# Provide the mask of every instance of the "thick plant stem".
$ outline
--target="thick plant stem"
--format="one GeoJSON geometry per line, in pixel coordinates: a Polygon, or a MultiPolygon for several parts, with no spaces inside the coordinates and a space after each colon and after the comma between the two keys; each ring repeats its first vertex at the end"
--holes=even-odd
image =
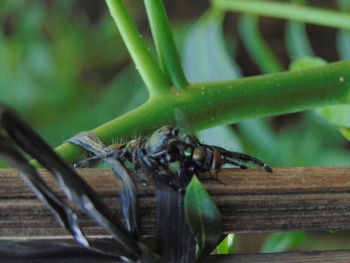
{"type": "Polygon", "coordinates": [[[346,29],[350,29],[350,15],[341,12],[333,11],[326,9],[302,6],[294,4],[278,2],[273,2],[257,0],[212,0],[213,5],[218,8],[227,11],[233,11],[260,16],[266,16],[297,21],[314,24],[331,27],[346,29]]]}
{"type": "Polygon", "coordinates": [[[167,16],[165,8],[161,0],[145,0],[145,5],[152,32],[161,66],[170,79],[174,87],[178,89],[183,89],[187,88],[188,84],[183,71],[180,60],[176,45],[174,40],[169,21],[167,16]]]}
{"type": "Polygon", "coordinates": [[[108,6],[111,14],[127,47],[138,70],[149,91],[150,95],[151,96],[163,94],[169,91],[171,85],[160,68],[152,54],[148,48],[145,42],[142,38],[136,27],[128,14],[122,0],[106,0],[108,6]]]}
{"type": "MultiPolygon", "coordinates": [[[[219,125],[223,125],[249,119],[301,111],[329,105],[344,104],[350,103],[350,61],[343,61],[312,69],[301,71],[279,73],[228,81],[191,84],[189,89],[151,98],[148,102],[132,111],[93,130],[105,144],[111,143],[115,138],[122,139],[129,139],[133,137],[148,133],[165,124],[175,124],[174,109],[179,108],[186,114],[195,129],[199,130],[219,125]]],[[[65,143],[56,149],[66,160],[71,161],[77,160],[81,151],[77,146],[65,143]]]]}

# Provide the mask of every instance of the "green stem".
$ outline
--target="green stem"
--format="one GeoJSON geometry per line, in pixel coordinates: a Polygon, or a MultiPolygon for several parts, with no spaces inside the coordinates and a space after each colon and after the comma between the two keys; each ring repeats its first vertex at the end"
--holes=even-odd
{"type": "Polygon", "coordinates": [[[149,91],[150,95],[151,96],[163,94],[169,92],[170,84],[167,80],[152,54],[131,19],[127,12],[122,0],[106,0],[108,7],[113,18],[125,43],[138,70],[149,91]]]}
{"type": "MultiPolygon", "coordinates": [[[[215,126],[228,124],[252,118],[256,118],[301,111],[329,105],[350,103],[350,61],[343,61],[312,69],[293,72],[286,72],[239,79],[230,81],[199,83],[191,84],[188,89],[172,94],[153,97],[148,102],[132,111],[93,130],[106,144],[111,143],[115,138],[122,139],[129,139],[133,137],[148,133],[164,124],[175,124],[174,113],[174,108],[179,108],[187,115],[195,130],[199,130],[215,126]]],[[[56,149],[65,159],[71,162],[78,159],[82,149],[71,144],[63,144],[56,149]]]]}
{"type": "Polygon", "coordinates": [[[179,89],[183,89],[187,88],[188,84],[181,66],[180,60],[176,45],[173,36],[168,18],[166,12],[165,8],[161,0],[144,0],[145,4],[147,13],[151,28],[152,33],[156,46],[157,52],[159,57],[160,63],[163,69],[169,77],[174,86],[179,89]]]}
{"type": "Polygon", "coordinates": [[[294,4],[278,2],[272,2],[257,0],[211,0],[215,7],[228,11],[242,12],[248,14],[260,16],[266,16],[297,21],[331,27],[346,29],[350,29],[350,15],[340,12],[319,8],[301,6],[294,4]]]}
{"type": "Polygon", "coordinates": [[[263,73],[273,73],[280,72],[285,70],[283,66],[279,60],[268,46],[262,37],[259,31],[258,26],[258,17],[249,15],[245,15],[241,17],[239,25],[240,34],[245,46],[248,50],[252,57],[257,63],[261,69],[263,73]]]}

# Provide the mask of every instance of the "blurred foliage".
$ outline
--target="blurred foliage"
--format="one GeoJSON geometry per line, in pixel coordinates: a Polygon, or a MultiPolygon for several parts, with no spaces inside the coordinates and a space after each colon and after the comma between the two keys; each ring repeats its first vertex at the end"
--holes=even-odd
{"type": "MultiPolygon", "coordinates": [[[[52,145],[56,145],[78,132],[91,129],[132,109],[146,100],[147,92],[130,59],[103,2],[95,1],[96,7],[85,8],[92,1],[56,0],[46,1],[24,0],[0,0],[0,100],[16,108],[52,145]]],[[[243,151],[262,159],[273,166],[350,165],[349,155],[350,145],[339,132],[338,125],[344,135],[350,137],[348,108],[340,106],[336,108],[322,109],[322,115],[333,122],[334,126],[313,112],[300,113],[264,119],[244,121],[232,127],[218,127],[201,133],[201,138],[209,143],[228,146],[232,150],[243,151]]],[[[243,69],[248,65],[253,65],[237,35],[236,17],[231,17],[224,23],[224,13],[208,12],[201,18],[192,22],[176,22],[176,14],[172,14],[178,45],[181,49],[183,65],[189,81],[211,81],[238,78],[245,74],[243,69]]],[[[319,30],[308,34],[303,24],[294,22],[286,24],[285,37],[272,34],[270,28],[260,27],[268,45],[270,38],[286,47],[289,56],[292,60],[308,55],[327,58],[327,54],[317,53],[309,36],[315,36],[319,30]]],[[[307,243],[309,249],[320,247],[315,236],[297,233],[278,233],[269,237],[261,250],[265,251],[285,251],[307,243]],[[315,241],[311,243],[309,236],[315,241]]],[[[336,33],[336,48],[340,58],[350,59],[350,33],[343,30],[336,33]]],[[[144,24],[144,10],[138,0],[128,0],[128,5],[134,18],[141,29],[147,32],[150,30],[144,24]]],[[[349,10],[349,0],[339,0],[339,5],[345,12],[349,10]]],[[[327,40],[317,39],[319,45],[326,44],[329,39],[327,34],[327,40]]],[[[306,1],[294,0],[302,5],[306,1]]],[[[324,245],[323,249],[335,247],[324,245]]],[[[291,61],[282,61],[285,66],[291,61]]],[[[272,22],[262,24],[274,26],[272,22]]],[[[260,72],[266,72],[266,69],[260,68],[260,72]]],[[[188,4],[182,0],[181,5],[188,4]]]]}
{"type": "Polygon", "coordinates": [[[267,253],[271,253],[285,251],[292,248],[299,247],[305,243],[306,238],[306,234],[303,232],[283,232],[279,233],[275,233],[270,235],[265,242],[262,248],[261,247],[261,252],[267,253]]]}
{"type": "Polygon", "coordinates": [[[74,1],[22,1],[2,0],[0,4],[0,21],[3,29],[0,33],[0,52],[2,56],[0,63],[0,87],[1,101],[12,105],[32,123],[54,146],[78,132],[90,129],[130,110],[146,100],[146,91],[135,69],[130,64],[128,54],[105,7],[104,14],[90,21],[88,14],[74,1]]]}
{"type": "Polygon", "coordinates": [[[221,240],[222,228],[222,221],[220,212],[216,205],[216,204],[203,185],[198,178],[194,175],[191,180],[191,181],[187,187],[184,199],[184,209],[187,223],[191,231],[197,242],[196,262],[201,262],[212,252],[222,239],[221,240]]]}

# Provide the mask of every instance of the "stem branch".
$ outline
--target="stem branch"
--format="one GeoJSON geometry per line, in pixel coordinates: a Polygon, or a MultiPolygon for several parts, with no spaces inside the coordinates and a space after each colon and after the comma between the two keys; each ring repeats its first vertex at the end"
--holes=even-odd
{"type": "MultiPolygon", "coordinates": [[[[342,61],[303,71],[286,72],[219,82],[193,83],[188,89],[151,98],[148,102],[132,111],[93,130],[101,139],[104,143],[109,144],[114,139],[129,139],[133,137],[148,133],[165,124],[175,124],[174,109],[179,107],[188,117],[196,131],[214,126],[228,124],[252,118],[256,118],[301,111],[329,105],[343,104],[350,103],[350,61],[342,61]]],[[[67,161],[73,161],[79,158],[80,149],[74,145],[65,143],[56,149],[67,161]]]]}
{"type": "Polygon", "coordinates": [[[169,21],[167,16],[165,8],[161,0],[145,0],[145,5],[152,32],[160,62],[161,66],[170,79],[172,83],[175,87],[179,89],[183,89],[187,88],[188,84],[183,71],[180,60],[176,45],[174,40],[169,21]]]}
{"type": "Polygon", "coordinates": [[[162,94],[168,92],[170,88],[170,84],[167,80],[152,54],[148,48],[126,10],[122,0],[106,0],[107,5],[114,20],[134,62],[139,72],[149,91],[150,96],[162,94]]]}

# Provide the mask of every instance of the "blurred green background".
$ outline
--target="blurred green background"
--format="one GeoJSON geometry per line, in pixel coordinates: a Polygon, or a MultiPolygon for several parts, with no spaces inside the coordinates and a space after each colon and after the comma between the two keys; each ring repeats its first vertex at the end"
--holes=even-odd
{"type": "MultiPolygon", "coordinates": [[[[80,131],[91,129],[128,111],[143,103],[147,98],[147,92],[121,40],[104,2],[95,0],[0,0],[0,100],[16,108],[51,145],[56,146],[80,131]]],[[[256,120],[250,120],[228,127],[218,127],[199,133],[204,142],[225,146],[232,150],[241,151],[254,155],[273,166],[283,166],[350,165],[350,145],[339,132],[337,126],[330,123],[313,111],[256,120]]],[[[204,13],[210,3],[201,0],[164,1],[168,10],[186,74],[190,81],[216,81],[273,72],[256,62],[255,55],[249,47],[249,27],[242,24],[238,14],[229,14],[224,17],[220,14],[204,13]]],[[[264,18],[259,20],[259,28],[263,38],[276,56],[280,70],[285,70],[294,59],[312,54],[330,62],[350,58],[350,32],[316,26],[307,25],[304,36],[299,32],[300,38],[307,37],[309,54],[297,54],[290,29],[303,26],[276,19],[264,18]]],[[[321,249],[350,248],[346,232],[323,233],[282,233],[252,238],[242,234],[236,237],[236,251],[284,251],[296,249],[321,249]]],[[[150,29],[146,19],[142,1],[128,0],[127,5],[135,22],[149,41],[150,29]]],[[[315,6],[335,8],[337,3],[346,10],[350,1],[321,1],[309,1],[315,6]]]]}

